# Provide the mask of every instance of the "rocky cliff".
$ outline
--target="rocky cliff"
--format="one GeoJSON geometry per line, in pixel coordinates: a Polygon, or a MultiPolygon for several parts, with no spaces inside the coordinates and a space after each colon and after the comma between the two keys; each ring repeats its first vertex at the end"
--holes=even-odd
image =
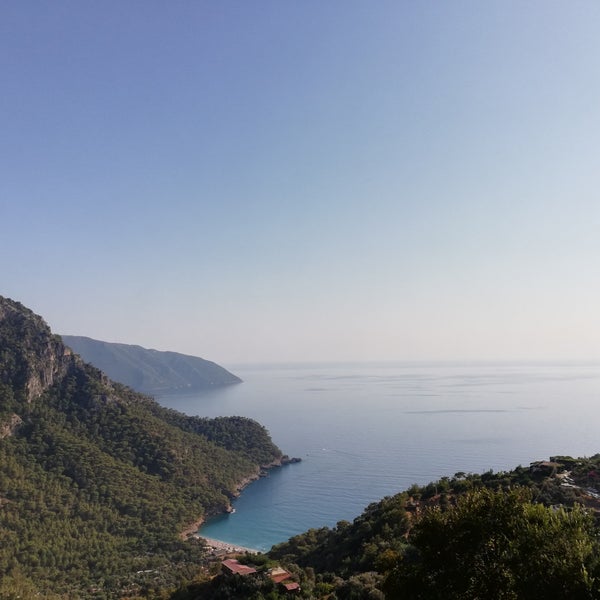
{"type": "Polygon", "coordinates": [[[11,387],[16,395],[23,398],[29,402],[37,397],[67,374],[77,360],[71,351],[63,345],[59,336],[53,335],[43,319],[19,303],[7,298],[0,297],[0,321],[3,325],[0,329],[0,382],[11,387]]]}

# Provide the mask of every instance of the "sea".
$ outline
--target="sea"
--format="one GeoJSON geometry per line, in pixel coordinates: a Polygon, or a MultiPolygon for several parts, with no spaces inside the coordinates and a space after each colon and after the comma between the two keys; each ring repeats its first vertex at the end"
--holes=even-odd
{"type": "Polygon", "coordinates": [[[589,456],[600,452],[600,364],[418,363],[372,363],[364,364],[308,364],[240,366],[233,370],[244,383],[204,392],[165,395],[156,399],[162,404],[185,413],[209,417],[235,415],[251,417],[264,425],[283,452],[303,461],[271,470],[269,475],[249,485],[234,503],[235,513],[212,518],[199,530],[202,536],[261,551],[309,529],[335,525],[342,520],[352,521],[371,503],[408,488],[413,483],[422,484],[460,472],[502,471],[557,455],[589,456]]]}

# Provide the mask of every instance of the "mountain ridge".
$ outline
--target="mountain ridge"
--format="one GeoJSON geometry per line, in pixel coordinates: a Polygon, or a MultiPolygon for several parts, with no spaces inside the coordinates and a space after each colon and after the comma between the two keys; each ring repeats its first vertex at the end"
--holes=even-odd
{"type": "Polygon", "coordinates": [[[125,593],[139,597],[156,597],[156,590],[172,587],[193,573],[206,551],[203,543],[195,538],[184,540],[179,535],[192,523],[227,509],[240,486],[265,466],[281,464],[283,456],[261,424],[244,417],[194,418],[160,406],[152,399],[114,381],[67,348],[40,317],[21,304],[0,296],[0,597],[93,598],[98,600],[118,597],[125,593]]]}
{"type": "Polygon", "coordinates": [[[214,362],[198,357],[177,352],[148,349],[138,345],[109,342],[98,340],[84,336],[61,335],[64,343],[85,360],[103,371],[112,379],[129,386],[137,391],[154,395],[177,392],[212,389],[243,382],[240,378],[214,362]]]}

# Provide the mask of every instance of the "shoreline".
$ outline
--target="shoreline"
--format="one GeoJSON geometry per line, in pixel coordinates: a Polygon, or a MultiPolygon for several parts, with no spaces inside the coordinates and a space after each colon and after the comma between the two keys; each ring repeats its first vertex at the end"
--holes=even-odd
{"type": "MultiPolygon", "coordinates": [[[[255,472],[243,478],[235,487],[235,491],[231,492],[230,500],[238,499],[244,489],[254,482],[258,480],[262,477],[267,476],[269,471],[301,462],[303,459],[296,457],[290,457],[286,454],[282,454],[279,458],[275,459],[270,463],[257,466],[255,472]]],[[[224,512],[230,512],[227,508],[224,512]]]]}
{"type": "Polygon", "coordinates": [[[205,521],[205,518],[200,518],[189,525],[182,531],[180,533],[180,539],[184,540],[197,535],[200,528],[205,521]]]}
{"type": "Polygon", "coordinates": [[[241,553],[262,554],[263,551],[256,549],[249,548],[225,541],[212,538],[207,538],[197,533],[195,537],[196,537],[204,541],[207,546],[212,549],[215,553],[219,552],[232,553],[241,553]]]}
{"type": "Polygon", "coordinates": [[[262,553],[262,550],[247,548],[212,538],[206,538],[199,533],[201,526],[208,520],[219,515],[234,512],[231,502],[239,497],[245,488],[262,477],[271,469],[278,468],[301,462],[301,458],[291,457],[283,453],[280,457],[265,465],[257,465],[255,472],[245,477],[235,486],[234,491],[229,493],[229,503],[223,510],[214,513],[210,512],[204,515],[190,524],[180,532],[179,537],[184,540],[194,537],[202,539],[211,547],[216,551],[220,551],[230,548],[240,549],[235,551],[257,553],[262,553]]]}

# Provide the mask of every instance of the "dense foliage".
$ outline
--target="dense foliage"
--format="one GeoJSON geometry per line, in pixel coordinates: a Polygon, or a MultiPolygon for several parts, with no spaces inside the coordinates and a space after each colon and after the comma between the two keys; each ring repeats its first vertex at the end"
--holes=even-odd
{"type": "Polygon", "coordinates": [[[506,491],[494,491],[484,488],[465,494],[448,510],[430,509],[417,521],[410,535],[411,546],[389,574],[384,588],[389,597],[433,600],[451,597],[457,599],[488,598],[518,599],[527,598],[585,599],[594,597],[595,580],[590,574],[596,569],[595,554],[598,549],[592,518],[579,507],[569,510],[531,503],[531,491],[522,488],[506,491]]]}
{"type": "Polygon", "coordinates": [[[189,417],[181,413],[154,405],[153,409],[160,412],[161,418],[183,430],[199,434],[219,446],[231,451],[240,452],[258,464],[266,466],[281,457],[278,448],[274,445],[266,428],[255,421],[246,417],[237,416],[229,417],[204,418],[200,417],[189,417]]]}
{"type": "Polygon", "coordinates": [[[351,523],[341,522],[334,528],[313,529],[273,548],[267,556],[245,558],[258,567],[259,573],[251,579],[221,575],[201,581],[177,593],[173,600],[252,598],[256,600],[288,597],[286,591],[274,585],[267,575],[267,566],[283,565],[301,585],[297,597],[335,600],[456,599],[469,600],[483,599],[600,598],[599,534],[596,516],[600,507],[600,496],[595,488],[600,470],[600,454],[589,458],[558,457],[508,472],[473,474],[460,473],[423,486],[412,486],[409,490],[372,504],[351,523]]]}
{"type": "Polygon", "coordinates": [[[181,539],[180,533],[190,524],[209,513],[224,510],[241,482],[258,472],[261,465],[278,460],[282,456],[262,426],[248,419],[226,418],[215,421],[187,417],[159,406],[152,400],[108,380],[100,372],[71,354],[36,314],[9,300],[0,299],[0,598],[15,594],[21,597],[86,597],[111,598],[125,591],[151,595],[194,574],[204,550],[202,542],[181,539]]]}

